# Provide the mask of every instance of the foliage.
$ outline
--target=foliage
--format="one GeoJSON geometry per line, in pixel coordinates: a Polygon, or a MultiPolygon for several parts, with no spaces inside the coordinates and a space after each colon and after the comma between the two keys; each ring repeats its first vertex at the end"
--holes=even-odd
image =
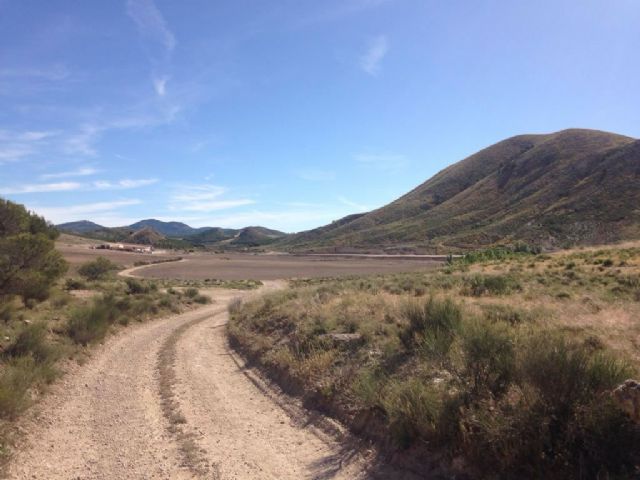
{"type": "Polygon", "coordinates": [[[513,276],[507,275],[487,275],[477,274],[465,279],[467,294],[474,296],[493,295],[501,295],[508,294],[516,290],[521,289],[521,286],[513,276]]]}
{"type": "Polygon", "coordinates": [[[104,257],[99,257],[94,260],[85,263],[79,267],[78,272],[81,276],[88,280],[93,281],[105,279],[109,273],[120,268],[110,260],[104,257]]]}
{"type": "Polygon", "coordinates": [[[449,299],[442,300],[431,298],[425,302],[411,301],[406,304],[402,313],[407,322],[407,326],[399,333],[401,341],[409,349],[417,349],[431,356],[441,358],[447,355],[461,322],[462,314],[459,306],[449,299]]]}
{"type": "Polygon", "coordinates": [[[23,206],[4,200],[0,198],[0,302],[5,302],[13,296],[20,296],[25,301],[32,299],[39,301],[46,299],[54,282],[66,272],[67,265],[60,254],[54,248],[54,240],[57,236],[57,231],[42,218],[27,211],[23,206]]]}

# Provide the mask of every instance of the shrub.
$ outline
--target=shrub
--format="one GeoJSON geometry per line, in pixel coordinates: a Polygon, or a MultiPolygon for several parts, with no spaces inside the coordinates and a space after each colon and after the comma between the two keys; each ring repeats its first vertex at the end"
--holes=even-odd
{"type": "Polygon", "coordinates": [[[189,298],[194,299],[199,293],[198,289],[191,287],[190,287],[184,290],[185,297],[186,296],[189,298]]]}
{"type": "Polygon", "coordinates": [[[27,395],[28,391],[36,377],[36,369],[35,360],[30,357],[23,357],[14,359],[5,364],[0,374],[0,416],[3,418],[12,418],[23,409],[27,406],[27,395]]]}
{"type": "Polygon", "coordinates": [[[533,315],[529,312],[506,305],[494,304],[487,305],[481,305],[486,319],[491,322],[505,322],[512,325],[516,325],[532,319],[533,315]]]}
{"type": "Polygon", "coordinates": [[[92,261],[84,263],[78,270],[78,273],[85,278],[92,281],[104,279],[111,271],[118,270],[119,267],[111,261],[103,257],[99,257],[92,261]]]}
{"type": "Polygon", "coordinates": [[[512,277],[508,275],[484,275],[478,274],[466,279],[466,293],[473,296],[494,295],[502,295],[511,293],[513,291],[522,289],[521,288],[520,284],[512,277]]]}
{"type": "Polygon", "coordinates": [[[204,304],[210,303],[211,300],[210,297],[204,295],[198,294],[193,299],[193,300],[195,303],[204,304]]]}
{"type": "Polygon", "coordinates": [[[543,335],[538,335],[531,340],[525,350],[521,368],[524,379],[536,388],[544,402],[558,410],[568,412],[577,403],[592,395],[613,388],[631,374],[629,366],[600,353],[594,354],[583,344],[574,344],[559,336],[543,335]]]}
{"type": "Polygon", "coordinates": [[[0,268],[0,301],[15,296],[20,296],[25,302],[29,300],[42,301],[48,298],[50,287],[66,272],[68,265],[55,248],[54,241],[58,234],[54,227],[48,224],[43,218],[29,212],[22,206],[0,198],[0,268]]]}
{"type": "Polygon", "coordinates": [[[65,282],[65,290],[81,290],[86,289],[86,283],[80,279],[68,278],[65,282]]]}
{"type": "Polygon", "coordinates": [[[434,436],[441,406],[441,395],[429,385],[417,379],[410,379],[406,381],[392,381],[387,386],[381,403],[387,416],[392,437],[398,446],[405,448],[411,446],[418,438],[427,439],[434,436]]]}
{"type": "Polygon", "coordinates": [[[409,349],[418,349],[431,356],[443,358],[447,354],[454,339],[456,331],[459,327],[462,317],[462,313],[459,306],[449,299],[441,300],[433,297],[425,301],[409,301],[405,305],[401,314],[408,322],[407,326],[399,333],[402,343],[409,349]]]}
{"type": "Polygon", "coordinates": [[[514,342],[507,327],[503,324],[497,324],[475,321],[466,325],[463,335],[462,344],[467,375],[470,379],[472,394],[477,395],[490,394],[497,397],[506,391],[515,373],[515,355],[514,342]]]}
{"type": "Polygon", "coordinates": [[[126,278],[125,281],[127,288],[127,294],[137,295],[138,294],[144,294],[149,293],[150,289],[149,286],[134,278],[126,278]]]}
{"type": "Polygon", "coordinates": [[[520,372],[517,381],[521,395],[493,405],[483,402],[470,405],[463,414],[466,431],[470,433],[465,442],[468,453],[472,460],[486,472],[501,472],[503,478],[627,478],[635,471],[640,443],[640,431],[611,401],[608,392],[631,373],[624,364],[598,353],[594,353],[582,344],[570,342],[559,336],[539,334],[525,341],[519,367],[520,372]]]}
{"type": "Polygon", "coordinates": [[[12,319],[15,312],[15,307],[13,302],[0,302],[0,321],[7,323],[12,319]]]}
{"type": "Polygon", "coordinates": [[[19,332],[15,340],[5,351],[5,357],[22,357],[30,356],[38,363],[45,363],[53,360],[54,350],[47,342],[47,325],[43,322],[39,322],[33,324],[27,325],[19,332]]]}
{"type": "Polygon", "coordinates": [[[109,325],[114,321],[117,312],[109,300],[101,299],[96,299],[91,305],[78,308],[72,313],[67,325],[67,332],[69,336],[74,342],[84,345],[104,338],[109,328],[109,325]]]}

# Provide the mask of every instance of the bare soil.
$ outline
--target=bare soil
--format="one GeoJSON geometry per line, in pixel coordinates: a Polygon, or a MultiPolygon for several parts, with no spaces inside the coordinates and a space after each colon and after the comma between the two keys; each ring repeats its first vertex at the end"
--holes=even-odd
{"type": "Polygon", "coordinates": [[[441,263],[431,260],[420,260],[377,258],[352,258],[276,255],[228,254],[208,255],[204,254],[184,256],[185,261],[166,263],[145,267],[137,271],[136,275],[146,278],[168,278],[184,280],[203,280],[209,278],[228,280],[242,280],[246,279],[263,280],[272,280],[290,278],[325,277],[390,273],[427,270],[441,263]]]}
{"type": "Polygon", "coordinates": [[[79,266],[86,262],[94,260],[100,256],[107,258],[119,265],[130,267],[136,262],[142,261],[147,262],[173,258],[180,256],[179,254],[171,253],[145,254],[119,251],[90,249],[90,246],[99,242],[84,244],[73,243],[71,242],[57,241],[56,247],[70,264],[70,274],[74,274],[79,266]]]}
{"type": "Polygon", "coordinates": [[[380,256],[300,255],[233,253],[216,254],[210,253],[196,253],[186,254],[170,252],[155,254],[144,254],[104,250],[93,250],[86,245],[58,242],[57,247],[71,266],[71,273],[75,272],[78,266],[99,256],[103,256],[122,266],[131,267],[138,261],[151,262],[179,257],[183,257],[185,261],[164,263],[146,266],[136,270],[136,275],[145,278],[191,280],[203,280],[209,278],[224,280],[273,280],[291,278],[326,277],[391,273],[427,270],[441,264],[443,260],[437,257],[404,256],[400,257],[380,256]]]}
{"type": "MultiPolygon", "coordinates": [[[[236,297],[257,294],[217,289],[207,293],[213,296],[214,303],[197,310],[129,328],[108,339],[82,367],[76,365],[22,421],[23,439],[9,469],[10,479],[115,479],[160,478],[164,479],[219,478],[257,479],[342,478],[356,479],[373,476],[371,453],[357,445],[335,424],[332,435],[314,425],[305,412],[266,383],[231,352],[226,339],[227,304],[236,297]]],[[[266,289],[279,287],[276,282],[267,282],[266,289]]]]}

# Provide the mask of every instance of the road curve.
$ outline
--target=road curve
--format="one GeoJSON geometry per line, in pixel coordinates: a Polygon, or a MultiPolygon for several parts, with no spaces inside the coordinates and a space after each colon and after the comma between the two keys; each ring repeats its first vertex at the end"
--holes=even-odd
{"type": "Polygon", "coordinates": [[[85,365],[73,368],[23,422],[24,436],[18,452],[9,466],[9,477],[19,479],[218,479],[236,479],[365,478],[365,462],[360,455],[349,455],[337,441],[279,406],[278,395],[267,390],[228,348],[224,326],[227,320],[226,305],[235,297],[252,294],[244,292],[218,290],[210,292],[216,302],[197,310],[132,327],[116,334],[95,350],[85,365]]]}

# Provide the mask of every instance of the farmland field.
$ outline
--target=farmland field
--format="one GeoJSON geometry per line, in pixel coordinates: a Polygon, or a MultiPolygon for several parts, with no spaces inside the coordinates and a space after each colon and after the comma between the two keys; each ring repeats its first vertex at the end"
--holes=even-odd
{"type": "Polygon", "coordinates": [[[77,266],[98,256],[103,256],[122,266],[131,267],[137,262],[154,262],[183,256],[184,261],[164,263],[146,266],[136,271],[137,276],[153,279],[203,280],[209,278],[225,280],[242,280],[246,279],[269,280],[292,278],[325,277],[423,271],[433,268],[443,262],[430,259],[415,258],[391,259],[387,258],[298,256],[288,255],[263,255],[236,253],[215,254],[201,253],[184,254],[164,253],[150,255],[106,250],[91,250],[88,245],[74,245],[59,242],[58,248],[71,265],[73,271],[77,266]]]}

